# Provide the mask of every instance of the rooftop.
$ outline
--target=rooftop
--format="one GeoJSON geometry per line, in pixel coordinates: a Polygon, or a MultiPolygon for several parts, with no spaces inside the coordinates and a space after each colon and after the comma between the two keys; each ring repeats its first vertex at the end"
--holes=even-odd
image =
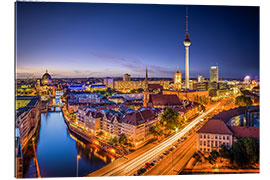
{"type": "Polygon", "coordinates": [[[198,133],[203,133],[220,134],[226,134],[233,135],[232,131],[227,127],[223,120],[219,119],[212,119],[208,121],[207,121],[205,125],[200,129],[199,128],[198,133]]]}
{"type": "Polygon", "coordinates": [[[229,127],[233,133],[235,137],[249,137],[257,139],[259,139],[260,134],[259,131],[259,127],[245,127],[241,126],[243,127],[239,126],[231,126],[229,127]]]}
{"type": "Polygon", "coordinates": [[[173,95],[169,94],[171,95],[167,94],[169,95],[161,94],[150,94],[150,98],[149,103],[153,103],[153,105],[182,105],[182,104],[177,96],[178,95],[172,94],[173,95]]]}

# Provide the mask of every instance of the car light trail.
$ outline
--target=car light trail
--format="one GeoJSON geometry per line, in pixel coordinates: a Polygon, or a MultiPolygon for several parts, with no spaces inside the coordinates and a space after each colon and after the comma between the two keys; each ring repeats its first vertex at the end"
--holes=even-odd
{"type": "Polygon", "coordinates": [[[179,132],[175,134],[171,137],[166,140],[155,147],[151,149],[139,156],[128,162],[124,165],[113,170],[107,173],[103,174],[105,176],[109,176],[113,175],[118,172],[120,173],[116,175],[128,175],[135,171],[139,166],[143,166],[146,162],[152,159],[163,152],[168,148],[176,141],[189,131],[198,123],[199,123],[202,118],[207,115],[220,105],[220,103],[219,103],[206,112],[197,117],[196,119],[191,122],[183,129],[179,132]]]}

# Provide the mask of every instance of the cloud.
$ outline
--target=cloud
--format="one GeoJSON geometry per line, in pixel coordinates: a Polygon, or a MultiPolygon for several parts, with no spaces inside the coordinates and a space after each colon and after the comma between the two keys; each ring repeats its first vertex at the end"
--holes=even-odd
{"type": "Polygon", "coordinates": [[[30,78],[34,77],[34,74],[32,73],[16,73],[16,77],[19,78],[30,78]]]}
{"type": "MultiPolygon", "coordinates": [[[[115,55],[110,55],[112,54],[98,52],[88,51],[88,54],[97,58],[103,61],[110,62],[114,62],[118,64],[120,66],[127,69],[128,70],[130,70],[131,71],[126,73],[133,73],[136,75],[140,75],[138,76],[144,75],[146,66],[148,67],[148,71],[150,75],[163,75],[168,76],[172,75],[173,77],[174,70],[173,70],[169,68],[162,67],[154,64],[148,64],[147,61],[143,61],[139,59],[135,58],[119,56],[115,55]]],[[[104,69],[103,75],[107,74],[106,75],[108,74],[108,71],[104,69]]]]}

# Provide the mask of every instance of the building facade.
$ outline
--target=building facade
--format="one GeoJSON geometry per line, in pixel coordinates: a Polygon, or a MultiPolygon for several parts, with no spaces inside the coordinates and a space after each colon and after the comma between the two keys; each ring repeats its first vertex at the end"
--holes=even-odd
{"type": "Polygon", "coordinates": [[[211,66],[210,69],[210,82],[218,82],[219,78],[219,70],[218,66],[211,66]]]}
{"type": "Polygon", "coordinates": [[[174,73],[174,89],[177,90],[181,90],[182,86],[182,73],[178,71],[180,70],[177,69],[177,72],[174,73]]]}

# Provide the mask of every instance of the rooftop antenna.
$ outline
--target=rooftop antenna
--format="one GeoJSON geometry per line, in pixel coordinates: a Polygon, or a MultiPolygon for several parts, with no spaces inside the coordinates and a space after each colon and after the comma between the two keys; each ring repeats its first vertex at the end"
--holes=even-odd
{"type": "Polygon", "coordinates": [[[190,38],[189,37],[188,28],[188,7],[186,7],[186,39],[190,38]]]}

